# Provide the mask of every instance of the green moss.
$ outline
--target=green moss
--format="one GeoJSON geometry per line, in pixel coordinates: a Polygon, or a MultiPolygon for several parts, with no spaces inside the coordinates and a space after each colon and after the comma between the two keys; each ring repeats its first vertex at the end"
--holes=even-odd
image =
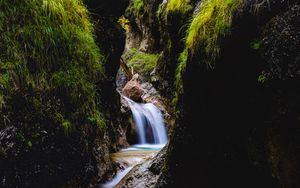
{"type": "Polygon", "coordinates": [[[159,54],[149,54],[141,52],[136,49],[130,49],[132,50],[128,51],[124,58],[128,61],[127,65],[135,71],[133,72],[137,72],[140,74],[144,76],[149,76],[152,71],[153,71],[157,64],[157,62],[159,58],[159,54]]]}
{"type": "Polygon", "coordinates": [[[176,77],[175,81],[176,89],[179,93],[180,92],[182,91],[182,75],[183,75],[185,70],[186,70],[187,57],[188,53],[186,49],[185,51],[181,53],[178,59],[179,64],[176,70],[176,77]]]}
{"type": "Polygon", "coordinates": [[[251,48],[255,50],[259,50],[261,46],[262,41],[258,40],[256,40],[251,43],[251,48]]]}
{"type": "Polygon", "coordinates": [[[55,115],[55,119],[58,124],[60,125],[63,130],[65,134],[65,135],[69,135],[72,130],[72,123],[71,125],[70,121],[66,120],[62,114],[60,113],[56,113],[55,115]]]}
{"type": "Polygon", "coordinates": [[[104,78],[104,72],[103,65],[104,57],[95,42],[93,26],[89,19],[87,10],[80,0],[38,0],[22,1],[16,0],[6,1],[0,0],[0,5],[1,9],[0,16],[0,110],[1,116],[11,119],[9,122],[18,124],[17,120],[23,124],[38,125],[56,122],[58,126],[65,130],[69,130],[71,127],[84,125],[89,123],[88,117],[98,111],[99,104],[95,105],[100,95],[96,89],[104,78]],[[53,114],[58,113],[64,121],[58,121],[53,114]],[[1,113],[8,110],[3,110],[4,106],[11,111],[7,114],[1,113]],[[23,101],[17,106],[13,101],[23,101]],[[18,113],[18,106],[25,109],[18,113]]]}
{"type": "Polygon", "coordinates": [[[207,64],[212,64],[218,55],[220,50],[219,43],[221,37],[223,37],[230,32],[230,29],[233,15],[241,3],[241,0],[203,0],[203,1],[198,13],[195,15],[188,29],[186,39],[186,47],[191,51],[192,55],[202,46],[207,57],[207,64]]]}
{"type": "Polygon", "coordinates": [[[266,74],[263,70],[263,73],[262,71],[258,78],[258,82],[262,84],[266,82],[268,77],[267,72],[266,74]]]}
{"type": "Polygon", "coordinates": [[[126,17],[122,16],[118,19],[118,22],[125,31],[128,31],[129,29],[130,22],[126,17]]]}
{"type": "Polygon", "coordinates": [[[169,0],[166,7],[166,13],[169,14],[171,12],[179,12],[184,13],[192,9],[192,6],[190,4],[190,0],[169,0]]]}
{"type": "Polygon", "coordinates": [[[175,95],[173,98],[172,103],[175,105],[177,103],[179,95],[181,95],[183,92],[183,83],[182,78],[184,73],[186,69],[187,60],[188,52],[187,50],[186,50],[182,52],[179,57],[178,60],[179,63],[176,70],[175,79],[175,86],[176,90],[175,95]]]}
{"type": "Polygon", "coordinates": [[[88,118],[89,122],[93,125],[97,126],[102,129],[104,129],[106,124],[105,120],[101,113],[98,111],[97,111],[88,118]]]}
{"type": "Polygon", "coordinates": [[[163,11],[164,5],[162,2],[158,7],[157,11],[156,12],[156,16],[158,19],[159,21],[159,18],[163,11]]]}
{"type": "Polygon", "coordinates": [[[130,11],[136,15],[138,15],[142,13],[144,9],[144,1],[142,0],[132,0],[132,6],[130,10],[130,11]]]}

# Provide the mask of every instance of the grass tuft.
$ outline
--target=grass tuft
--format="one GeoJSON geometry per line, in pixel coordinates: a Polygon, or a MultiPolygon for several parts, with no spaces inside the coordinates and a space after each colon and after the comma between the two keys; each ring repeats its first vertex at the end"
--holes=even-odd
{"type": "Polygon", "coordinates": [[[190,0],[169,0],[166,7],[166,13],[168,14],[172,12],[177,12],[184,13],[190,10],[191,8],[192,10],[192,6],[190,4],[190,0]]]}
{"type": "Polygon", "coordinates": [[[159,54],[150,54],[138,51],[137,49],[132,49],[125,54],[125,58],[128,62],[128,66],[133,69],[133,70],[141,75],[146,76],[150,76],[150,73],[153,71],[157,64],[157,62],[159,58],[159,54]]]}
{"type": "Polygon", "coordinates": [[[199,49],[200,45],[203,46],[204,51],[209,60],[205,63],[213,64],[220,51],[219,42],[220,39],[230,32],[231,22],[232,24],[232,18],[234,13],[241,4],[241,0],[203,0],[198,13],[194,17],[187,31],[186,42],[186,47],[191,51],[192,55],[199,49]]]}
{"type": "Polygon", "coordinates": [[[138,15],[142,14],[142,13],[144,10],[144,1],[142,0],[132,0],[132,6],[130,10],[130,11],[136,15],[138,15]]]}
{"type": "MultiPolygon", "coordinates": [[[[44,124],[51,121],[59,127],[69,132],[70,127],[78,126],[89,123],[88,117],[92,115],[96,116],[98,110],[96,89],[98,85],[104,77],[104,71],[102,63],[104,61],[104,57],[95,42],[93,26],[89,19],[88,11],[81,0],[12,0],[8,1],[0,0],[0,5],[1,9],[0,16],[0,111],[0,124],[3,124],[4,118],[8,122],[18,124],[17,120],[24,124],[44,124]],[[24,104],[20,103],[20,109],[13,103],[22,99],[24,104]],[[58,122],[56,117],[52,114],[60,114],[63,121],[58,122]],[[45,104],[43,105],[33,105],[34,109],[23,109],[26,108],[31,108],[31,100],[36,104],[45,104]],[[10,113],[3,113],[8,111],[9,108],[10,113]],[[22,113],[17,113],[19,109],[22,113]]],[[[103,118],[98,114],[100,116],[94,118],[103,118]]]]}

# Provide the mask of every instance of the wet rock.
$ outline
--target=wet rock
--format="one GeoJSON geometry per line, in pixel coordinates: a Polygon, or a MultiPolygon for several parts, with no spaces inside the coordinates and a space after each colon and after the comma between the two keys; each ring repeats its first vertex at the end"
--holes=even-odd
{"type": "Polygon", "coordinates": [[[168,147],[165,147],[153,158],[141,164],[135,166],[121,181],[117,184],[115,188],[123,188],[142,187],[155,187],[156,184],[163,167],[165,159],[167,148],[168,147]]]}
{"type": "Polygon", "coordinates": [[[141,102],[142,100],[142,96],[144,92],[144,91],[139,82],[139,75],[137,74],[135,74],[132,78],[125,86],[122,90],[122,94],[127,97],[137,102],[141,102]]]}

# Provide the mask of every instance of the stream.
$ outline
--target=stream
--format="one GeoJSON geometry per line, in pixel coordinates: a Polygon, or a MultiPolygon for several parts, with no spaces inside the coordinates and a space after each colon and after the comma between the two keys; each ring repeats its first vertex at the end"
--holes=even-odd
{"type": "Polygon", "coordinates": [[[155,157],[156,154],[164,147],[168,140],[166,128],[164,124],[163,116],[160,110],[156,106],[151,103],[147,103],[145,104],[141,103],[137,103],[128,98],[123,96],[127,101],[132,112],[133,117],[138,139],[138,144],[133,145],[116,153],[111,154],[111,158],[113,162],[119,166],[121,170],[118,171],[111,181],[99,185],[99,187],[104,188],[112,188],[116,186],[130,171],[133,167],[155,157]]]}

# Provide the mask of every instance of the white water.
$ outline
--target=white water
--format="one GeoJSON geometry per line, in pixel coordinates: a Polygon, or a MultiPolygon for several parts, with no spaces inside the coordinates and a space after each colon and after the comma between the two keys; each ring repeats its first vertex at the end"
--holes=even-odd
{"type": "Polygon", "coordinates": [[[123,148],[120,152],[113,154],[116,156],[112,158],[114,161],[118,161],[119,163],[123,163],[125,162],[129,166],[122,170],[118,171],[116,175],[114,176],[112,180],[103,184],[99,184],[98,188],[114,188],[130,171],[135,165],[140,164],[144,162],[150,158],[153,158],[164,145],[153,145],[148,144],[144,145],[134,145],[128,148],[124,149],[123,148]]]}
{"type": "Polygon", "coordinates": [[[140,145],[154,144],[157,145],[163,145],[167,143],[167,134],[166,129],[164,124],[164,120],[161,112],[156,106],[151,103],[141,104],[143,103],[137,103],[128,98],[125,97],[131,109],[138,136],[139,144],[140,145]]]}
{"type": "Polygon", "coordinates": [[[100,188],[112,188],[116,186],[126,175],[134,166],[143,162],[150,157],[154,157],[153,153],[157,153],[160,149],[164,147],[168,140],[167,135],[166,129],[164,124],[164,120],[161,112],[156,106],[151,103],[141,104],[143,103],[137,103],[128,98],[124,97],[128,103],[131,109],[138,136],[139,143],[128,148],[124,149],[117,153],[123,155],[123,158],[125,158],[127,153],[130,156],[129,165],[126,169],[119,171],[111,181],[104,184],[100,184],[100,188]]]}
{"type": "Polygon", "coordinates": [[[112,179],[113,180],[105,184],[100,185],[100,188],[112,188],[118,184],[122,179],[133,167],[129,167],[117,173],[115,177],[112,179]]]}

